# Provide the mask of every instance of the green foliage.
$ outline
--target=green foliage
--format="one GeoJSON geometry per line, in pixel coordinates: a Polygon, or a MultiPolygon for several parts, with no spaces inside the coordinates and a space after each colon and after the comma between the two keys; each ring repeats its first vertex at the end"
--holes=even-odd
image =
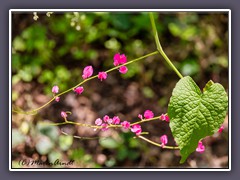
{"type": "Polygon", "coordinates": [[[205,87],[203,93],[192,79],[192,78],[188,76],[179,80],[174,89],[168,107],[168,114],[171,120],[170,123],[170,127],[175,140],[179,147],[182,158],[180,163],[183,163],[190,154],[195,151],[199,141],[207,136],[213,135],[218,129],[223,122],[226,115],[228,104],[228,100],[227,95],[224,89],[221,84],[210,81],[205,87]]]}

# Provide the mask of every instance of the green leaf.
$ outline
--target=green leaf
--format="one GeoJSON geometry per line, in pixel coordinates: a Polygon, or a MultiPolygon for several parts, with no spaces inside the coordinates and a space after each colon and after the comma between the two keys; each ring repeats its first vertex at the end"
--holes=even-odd
{"type": "Polygon", "coordinates": [[[180,79],[173,91],[168,107],[168,114],[170,118],[170,127],[174,138],[180,149],[180,153],[182,157],[180,163],[184,163],[187,158],[191,153],[195,151],[199,141],[203,138],[211,135],[215,133],[223,122],[227,112],[228,102],[228,98],[226,93],[222,85],[218,83],[214,83],[211,81],[209,81],[204,89],[203,94],[191,77],[187,76],[180,79]]]}

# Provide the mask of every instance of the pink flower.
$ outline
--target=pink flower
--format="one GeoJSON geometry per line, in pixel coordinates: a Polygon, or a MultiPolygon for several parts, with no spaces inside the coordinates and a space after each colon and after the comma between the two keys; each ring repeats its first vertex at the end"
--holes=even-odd
{"type": "Polygon", "coordinates": [[[99,118],[98,117],[95,121],[95,124],[98,126],[102,125],[102,120],[99,118]]]}
{"type": "Polygon", "coordinates": [[[127,73],[128,69],[126,66],[122,66],[119,68],[119,72],[123,74],[127,73]]]}
{"type": "Polygon", "coordinates": [[[78,95],[82,94],[83,90],[84,92],[84,88],[82,86],[80,86],[76,88],[75,87],[74,92],[77,93],[78,95]]]}
{"type": "Polygon", "coordinates": [[[111,118],[107,115],[105,115],[103,118],[104,122],[106,122],[111,118]]]}
{"type": "Polygon", "coordinates": [[[67,117],[67,113],[63,111],[61,111],[61,117],[65,119],[67,117]]]}
{"type": "Polygon", "coordinates": [[[55,99],[56,102],[59,102],[60,101],[60,97],[57,96],[55,99]]]}
{"type": "Polygon", "coordinates": [[[114,66],[119,66],[117,65],[123,64],[127,62],[127,59],[125,55],[124,54],[120,55],[120,53],[116,53],[118,54],[115,54],[113,60],[114,58],[114,64],[113,62],[114,66]]]}
{"type": "Polygon", "coordinates": [[[220,133],[223,131],[224,127],[222,124],[221,126],[218,130],[219,134],[220,133]]]}
{"type": "Polygon", "coordinates": [[[170,119],[168,115],[163,114],[160,116],[160,120],[162,120],[168,122],[170,121],[170,119]]]}
{"type": "Polygon", "coordinates": [[[108,124],[104,123],[100,126],[102,126],[101,130],[104,131],[108,130],[108,124]]]}
{"type": "Polygon", "coordinates": [[[142,120],[143,118],[142,114],[139,114],[138,117],[139,118],[142,120]]]}
{"type": "Polygon", "coordinates": [[[99,72],[98,75],[98,79],[102,80],[101,81],[106,79],[107,77],[107,73],[105,72],[99,72]]]}
{"type": "Polygon", "coordinates": [[[83,71],[83,73],[82,78],[85,79],[86,79],[92,76],[93,72],[93,67],[91,66],[86,66],[83,71]]]}
{"type": "Polygon", "coordinates": [[[120,122],[120,118],[118,116],[114,116],[113,119],[113,124],[119,124],[120,122]]]}
{"type": "Polygon", "coordinates": [[[121,124],[124,129],[129,129],[130,127],[130,123],[127,121],[123,121],[121,124]]]}
{"type": "Polygon", "coordinates": [[[202,153],[205,151],[205,146],[203,145],[201,141],[199,141],[198,146],[196,149],[197,152],[202,153]]]}
{"type": "Polygon", "coordinates": [[[154,113],[152,111],[148,110],[147,109],[144,113],[144,117],[147,119],[153,118],[154,117],[154,113]]]}
{"type": "Polygon", "coordinates": [[[52,93],[56,94],[57,93],[59,92],[59,87],[57,86],[53,86],[52,89],[52,93]]]}
{"type": "Polygon", "coordinates": [[[164,135],[160,137],[160,140],[162,144],[161,145],[163,149],[164,147],[168,142],[168,139],[166,135],[164,135]]]}
{"type": "Polygon", "coordinates": [[[137,135],[137,136],[141,134],[142,132],[141,126],[138,124],[134,125],[133,125],[131,129],[131,131],[137,135]]]}

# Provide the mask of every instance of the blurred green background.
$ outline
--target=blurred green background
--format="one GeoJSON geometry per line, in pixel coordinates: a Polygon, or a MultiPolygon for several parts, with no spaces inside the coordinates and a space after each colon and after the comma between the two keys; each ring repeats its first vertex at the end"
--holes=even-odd
{"type": "MultiPolygon", "coordinates": [[[[179,79],[160,55],[155,55],[128,66],[129,71],[123,75],[116,71],[110,73],[106,81],[101,82],[97,79],[92,80],[83,85],[85,90],[82,95],[77,96],[73,93],[63,94],[59,103],[54,102],[34,116],[12,113],[12,167],[26,167],[18,164],[19,159],[38,160],[53,162],[57,159],[64,161],[74,160],[75,162],[72,168],[129,167],[156,167],[160,168],[171,167],[228,167],[228,129],[227,116],[224,123],[225,129],[222,134],[217,134],[204,140],[207,149],[204,154],[192,153],[187,162],[181,165],[178,163],[180,159],[179,151],[163,150],[134,138],[132,133],[119,130],[110,130],[106,132],[99,132],[85,127],[63,126],[59,127],[43,126],[40,122],[63,122],[60,114],[61,110],[73,112],[69,120],[84,123],[93,124],[96,118],[106,115],[112,116],[117,115],[123,120],[134,121],[138,120],[137,115],[150,108],[157,116],[167,112],[167,106],[172,90],[179,79]],[[61,134],[61,130],[73,135],[92,137],[99,136],[99,140],[79,140],[61,134]]],[[[12,12],[12,102],[13,108],[18,107],[26,111],[40,106],[47,102],[52,96],[51,91],[52,86],[58,85],[61,92],[68,89],[82,81],[82,71],[85,66],[92,65],[94,69],[94,76],[99,71],[104,71],[113,67],[113,55],[118,52],[123,53],[131,60],[152,52],[156,50],[149,17],[147,12],[122,13],[114,12],[68,12],[62,13],[56,12],[52,14],[44,12],[32,13],[12,12]]],[[[222,84],[228,92],[228,13],[161,12],[156,14],[156,23],[161,43],[165,52],[184,76],[189,75],[196,81],[200,88],[203,88],[209,79],[222,84]]],[[[169,145],[175,145],[168,124],[156,121],[144,124],[142,129],[151,133],[147,137],[159,143],[159,137],[164,134],[169,135],[169,145]]]]}

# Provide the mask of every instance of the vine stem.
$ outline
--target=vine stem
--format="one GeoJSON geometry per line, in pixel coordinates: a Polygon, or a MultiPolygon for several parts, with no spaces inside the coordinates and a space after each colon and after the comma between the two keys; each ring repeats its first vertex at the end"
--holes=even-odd
{"type": "MultiPolygon", "coordinates": [[[[88,127],[96,129],[102,129],[102,127],[100,126],[93,125],[89,124],[79,123],[67,120],[68,119],[63,119],[65,120],[64,122],[56,123],[46,123],[42,122],[41,124],[52,126],[57,126],[69,124],[80,126],[88,127]]],[[[131,123],[130,126],[133,126],[134,125],[143,123],[155,120],[159,120],[160,116],[157,116],[152,118],[146,119],[145,119],[138,121],[134,123],[131,123]]],[[[123,126],[119,125],[113,125],[111,124],[107,127],[110,128],[120,128],[123,126]]]]}
{"type": "Polygon", "coordinates": [[[182,74],[180,73],[168,57],[163,50],[159,39],[155,23],[154,17],[152,12],[149,13],[149,14],[152,27],[154,37],[158,52],[160,53],[168,64],[175,72],[180,78],[183,78],[182,74]]]}
{"type": "MultiPolygon", "coordinates": [[[[46,103],[38,108],[37,108],[33,110],[27,111],[23,111],[13,110],[11,111],[19,114],[32,115],[33,115],[37,113],[37,111],[41,110],[42,109],[48,105],[55,100],[56,97],[60,97],[60,96],[69,92],[73,90],[77,87],[87,82],[88,81],[89,81],[98,77],[98,75],[97,75],[90,77],[84,80],[78,84],[73,87],[69,89],[67,89],[67,90],[55,95],[55,96],[46,103]]],[[[154,51],[154,52],[147,54],[138,58],[132,60],[124,64],[117,66],[106,71],[104,72],[108,73],[112,71],[117,69],[122,66],[131,64],[131,63],[141,60],[150,56],[152,56],[158,54],[158,51],[154,51]]]]}
{"type": "Polygon", "coordinates": [[[167,149],[179,149],[179,147],[173,146],[165,146],[167,145],[162,146],[162,144],[157,143],[140,135],[138,136],[137,137],[149,143],[162,148],[167,149]]]}

